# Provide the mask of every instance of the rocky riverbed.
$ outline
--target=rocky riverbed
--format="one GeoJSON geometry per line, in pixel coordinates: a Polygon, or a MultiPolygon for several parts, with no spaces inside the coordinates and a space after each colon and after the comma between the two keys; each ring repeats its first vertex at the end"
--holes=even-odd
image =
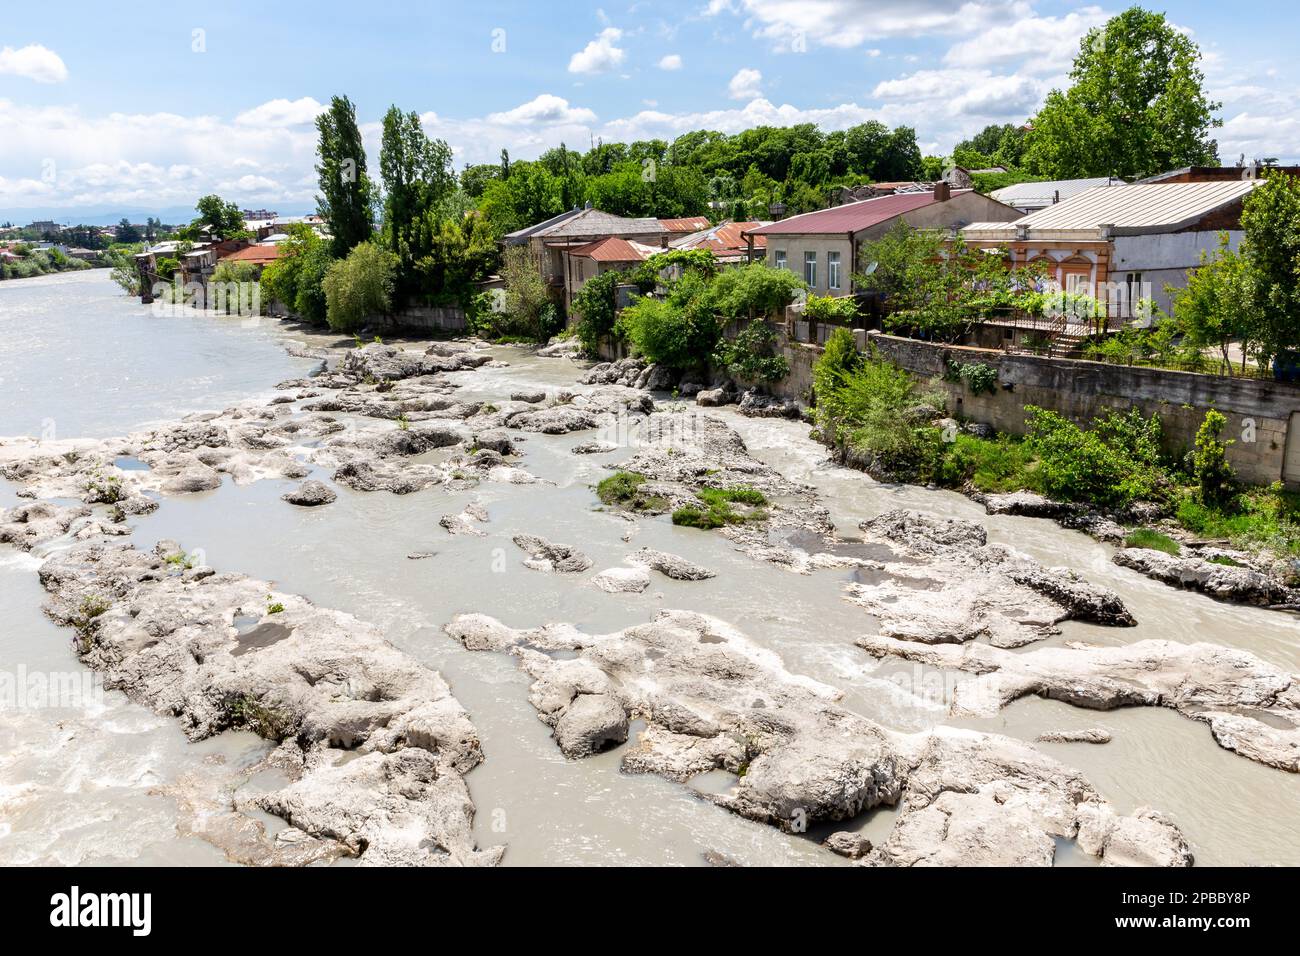
{"type": "Polygon", "coordinates": [[[1105,761],[1123,761],[1133,728],[1072,725],[1056,710],[1022,736],[969,726],[1039,695],[1085,709],[1167,708],[1208,726],[1231,760],[1287,781],[1295,767],[1295,668],[1239,647],[1149,633],[1153,598],[1110,566],[1081,566],[1070,552],[1047,558],[1030,536],[1008,546],[1000,521],[940,520],[909,500],[845,514],[844,481],[787,466],[762,443],[807,427],[773,414],[740,419],[649,392],[654,373],[625,366],[586,374],[571,361],[466,343],[327,349],[323,373],[284,381],[274,394],[102,440],[4,440],[0,468],[14,495],[0,517],[0,543],[36,564],[51,618],[72,635],[75,654],[116,689],[200,742],[249,731],[267,742],[254,761],[179,775],[154,791],[177,806],[175,831],[216,845],[232,862],[299,864],[353,858],[363,863],[490,864],[656,845],[695,863],[715,858],[885,865],[1047,864],[1072,855],[1104,864],[1189,865],[1194,855],[1222,859],[1221,839],[1168,788],[1118,795],[1105,761]],[[362,552],[351,567],[300,552],[296,563],[229,546],[216,511],[252,500],[273,533],[306,536],[335,562],[362,552]],[[511,795],[521,766],[564,796],[556,824],[528,815],[511,795]],[[887,673],[890,660],[952,677],[937,708],[887,673]],[[673,527],[672,511],[707,509],[717,492],[742,492],[716,529],[673,527]],[[639,501],[601,505],[591,486],[620,470],[642,476],[639,501]],[[608,834],[581,852],[566,833],[587,818],[608,834]],[[611,773],[624,806],[602,809],[611,773]],[[654,834],[694,819],[683,842],[654,834]],[[514,684],[512,657],[527,701],[492,688],[514,684]],[[425,598],[394,605],[383,594],[398,588],[425,598]],[[639,805],[640,834],[627,827],[627,806],[639,805]]]}

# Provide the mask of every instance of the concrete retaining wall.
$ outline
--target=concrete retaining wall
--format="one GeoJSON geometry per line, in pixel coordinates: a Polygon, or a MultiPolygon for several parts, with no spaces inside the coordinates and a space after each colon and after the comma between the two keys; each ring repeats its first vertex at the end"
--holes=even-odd
{"type": "Polygon", "coordinates": [[[868,337],[883,357],[945,389],[950,397],[950,410],[961,417],[991,425],[1001,431],[1022,435],[1025,430],[1025,404],[1047,408],[1084,425],[1108,409],[1123,412],[1136,406],[1144,415],[1160,414],[1169,451],[1177,454],[1191,447],[1207,410],[1214,407],[1229,420],[1223,437],[1236,439],[1228,450],[1229,460],[1243,480],[1260,485],[1282,480],[1288,425],[1293,412],[1300,412],[1300,388],[1282,383],[1028,355],[1010,355],[999,351],[922,342],[872,332],[868,337]],[[999,386],[993,394],[973,395],[962,383],[943,380],[948,357],[957,362],[981,362],[997,367],[999,386]]]}
{"type": "Polygon", "coordinates": [[[415,307],[390,316],[372,317],[368,323],[377,327],[416,332],[457,332],[467,330],[467,321],[465,313],[460,307],[415,307]]]}

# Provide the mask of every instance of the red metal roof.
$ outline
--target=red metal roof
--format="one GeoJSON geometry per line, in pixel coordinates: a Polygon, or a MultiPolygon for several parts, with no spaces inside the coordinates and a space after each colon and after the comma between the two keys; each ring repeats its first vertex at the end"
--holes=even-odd
{"type": "Polygon", "coordinates": [[[609,237],[569,249],[568,253],[573,256],[583,257],[602,262],[622,262],[643,261],[651,255],[664,250],[618,237],[609,237]]]}
{"type": "MultiPolygon", "coordinates": [[[[796,216],[750,230],[749,235],[802,235],[831,234],[838,235],[857,232],[937,202],[932,191],[877,197],[796,216]]],[[[952,190],[951,195],[955,197],[970,190],[952,190]]]]}
{"type": "Polygon", "coordinates": [[[225,262],[234,261],[246,261],[264,265],[274,261],[279,258],[280,252],[279,246],[249,246],[227,255],[221,256],[219,260],[225,262]]]}
{"type": "Polygon", "coordinates": [[[703,216],[671,219],[660,219],[659,221],[669,233],[689,234],[709,227],[710,223],[707,217],[703,216]]]}
{"type": "MultiPolygon", "coordinates": [[[[749,244],[741,233],[746,230],[753,230],[759,226],[759,222],[730,222],[721,225],[692,241],[686,242],[677,247],[684,249],[707,249],[717,256],[723,256],[746,252],[749,244]]],[[[766,248],[766,237],[759,235],[754,236],[754,249],[759,250],[766,248]]]]}

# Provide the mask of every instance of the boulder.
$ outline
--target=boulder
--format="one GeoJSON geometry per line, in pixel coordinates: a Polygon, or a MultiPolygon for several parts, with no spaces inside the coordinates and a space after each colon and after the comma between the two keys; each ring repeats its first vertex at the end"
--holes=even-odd
{"type": "Polygon", "coordinates": [[[598,573],[591,579],[593,584],[601,590],[611,593],[639,593],[645,590],[650,584],[650,577],[644,568],[636,567],[614,567],[598,573]]]}
{"type": "MultiPolygon", "coordinates": [[[[1138,862],[1110,835],[1146,827],[1146,821],[1124,822],[1080,775],[1022,743],[1003,737],[944,727],[917,734],[896,734],[839,705],[839,690],[786,670],[780,658],[716,617],[667,609],[646,622],[609,634],[592,634],[561,622],[523,631],[481,614],[457,615],[445,630],[469,650],[512,653],[532,680],[529,699],[567,757],[592,752],[626,737],[626,714],[645,720],[646,727],[622,752],[621,769],[629,773],[652,773],[687,785],[697,775],[722,770],[735,776],[728,789],[696,789],[699,796],[743,817],[799,834],[819,822],[849,820],[876,806],[899,806],[898,822],[886,843],[875,850],[850,833],[830,841],[841,852],[869,854],[866,861],[878,865],[949,865],[1003,862],[1051,864],[1056,839],[1075,837],[1085,810],[1109,823],[1086,848],[1108,862],[1138,862]]],[[[1145,832],[1150,858],[1166,865],[1187,865],[1178,828],[1166,822],[1145,832]]]]}
{"type": "Polygon", "coordinates": [[[75,647],[82,661],[137,703],[175,718],[188,738],[198,741],[232,729],[250,731],[279,745],[270,762],[286,771],[292,782],[246,801],[367,865],[493,865],[503,850],[479,850],[472,832],[474,806],[462,776],[483,759],[475,728],[441,676],[390,645],[378,629],[347,614],[318,607],[300,596],[275,591],[270,582],[206,569],[184,570],[177,544],[163,541],[154,552],[95,543],[78,545],[51,558],[39,570],[40,581],[50,596],[46,609],[52,621],[76,629],[75,647]],[[264,618],[251,630],[236,627],[238,617],[264,618]]]}
{"type": "Polygon", "coordinates": [[[954,715],[991,717],[1008,703],[1033,694],[1098,711],[1130,706],[1164,706],[1209,725],[1212,736],[1219,745],[1257,762],[1292,772],[1300,772],[1300,678],[1247,652],[1205,643],[1190,644],[1151,639],[1120,646],[1097,646],[1074,643],[1015,653],[984,644],[926,646],[881,636],[858,639],[857,643],[875,657],[893,656],[927,665],[968,672],[977,675],[955,685],[950,708],[954,715]]]}
{"type": "Polygon", "coordinates": [[[281,496],[283,500],[292,504],[307,507],[312,507],[331,503],[337,499],[337,494],[322,482],[315,480],[308,480],[292,491],[281,496]]]}
{"type": "Polygon", "coordinates": [[[631,563],[646,566],[676,580],[691,581],[703,580],[716,576],[714,572],[677,555],[648,548],[644,548],[627,556],[626,560],[631,563]]]}
{"type": "Polygon", "coordinates": [[[870,853],[873,848],[872,843],[867,839],[859,834],[848,831],[837,831],[822,841],[822,845],[832,852],[844,857],[855,860],[859,859],[870,853]]]}
{"type": "Polygon", "coordinates": [[[1201,592],[1221,600],[1265,606],[1285,604],[1292,605],[1300,603],[1300,589],[1287,587],[1277,580],[1252,568],[1215,562],[1194,556],[1188,557],[1174,556],[1152,549],[1126,548],[1116,552],[1112,559],[1115,563],[1172,586],[1201,592]]]}
{"type": "Polygon", "coordinates": [[[163,481],[160,489],[164,495],[175,495],[195,493],[212,490],[221,486],[220,474],[214,469],[197,462],[163,481]]]}
{"type": "Polygon", "coordinates": [[[553,734],[562,753],[568,758],[581,758],[600,752],[610,746],[624,743],[627,739],[629,726],[628,717],[622,706],[612,697],[602,694],[579,694],[565,709],[555,724],[553,734]]]}
{"type": "Polygon", "coordinates": [[[529,555],[529,559],[524,562],[525,566],[536,570],[553,571],[564,573],[577,573],[588,570],[592,565],[591,560],[575,548],[562,544],[555,544],[535,535],[517,535],[511,540],[529,555]]]}
{"type": "Polygon", "coordinates": [[[704,407],[716,407],[734,403],[736,399],[735,393],[725,388],[700,389],[695,395],[697,404],[704,407]]]}
{"type": "Polygon", "coordinates": [[[1035,739],[1040,742],[1102,744],[1109,743],[1112,738],[1111,733],[1103,728],[1093,727],[1079,730],[1052,731],[1041,733],[1035,739]]]}

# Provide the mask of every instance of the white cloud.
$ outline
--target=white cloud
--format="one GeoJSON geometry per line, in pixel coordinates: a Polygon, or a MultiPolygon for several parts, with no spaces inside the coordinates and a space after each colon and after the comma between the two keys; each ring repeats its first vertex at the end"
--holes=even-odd
{"type": "Polygon", "coordinates": [[[524,125],[529,126],[590,123],[595,121],[596,115],[591,109],[572,107],[566,99],[552,94],[541,94],[530,101],[507,111],[489,114],[487,122],[499,125],[524,125]]]}
{"type": "Polygon", "coordinates": [[[762,73],[758,69],[750,68],[742,68],[733,76],[728,85],[729,96],[733,99],[751,99],[761,96],[762,73]]]}
{"type": "Polygon", "coordinates": [[[323,105],[312,97],[303,97],[292,101],[284,98],[274,99],[241,113],[234,119],[238,125],[261,128],[280,128],[310,124],[326,109],[323,105]]]}
{"type": "Polygon", "coordinates": [[[680,70],[684,64],[681,56],[677,54],[667,54],[658,61],[658,67],[663,70],[670,71],[680,70]]]}
{"type": "Polygon", "coordinates": [[[1061,17],[1046,17],[1030,16],[1008,24],[997,25],[978,35],[953,46],[943,58],[946,65],[958,67],[988,67],[1023,61],[1022,71],[1037,73],[1066,73],[1079,49],[1080,40],[1090,29],[1106,22],[1110,15],[1098,6],[1084,8],[1061,17]]]}
{"type": "Polygon", "coordinates": [[[799,51],[815,45],[843,48],[855,47],[871,39],[933,35],[961,35],[1016,17],[1029,15],[1031,9],[1028,0],[739,0],[731,2],[712,0],[704,13],[713,17],[725,11],[744,15],[746,25],[755,37],[770,40],[776,49],[799,51]]]}
{"type": "Polygon", "coordinates": [[[43,83],[58,83],[67,79],[68,71],[62,59],[53,51],[39,44],[33,44],[16,49],[7,45],[0,51],[0,75],[6,74],[19,76],[43,83]]]}
{"type": "Polygon", "coordinates": [[[625,58],[625,51],[614,44],[622,37],[623,31],[615,27],[606,27],[582,50],[573,54],[568,65],[568,72],[586,74],[605,72],[621,64],[625,58]]]}
{"type": "Polygon", "coordinates": [[[1020,74],[998,75],[985,70],[942,69],[938,70],[922,70],[877,84],[871,95],[895,106],[911,108],[913,115],[925,116],[926,133],[937,132],[944,124],[944,119],[972,117],[993,122],[1021,122],[1036,110],[1050,86],[1044,80],[1020,74]]]}
{"type": "Polygon", "coordinates": [[[0,139],[5,145],[0,173],[0,208],[50,207],[65,208],[109,205],[149,209],[190,205],[201,195],[227,185],[228,199],[242,203],[245,187],[278,202],[312,206],[315,189],[294,182],[313,168],[316,138],[315,129],[258,128],[208,115],[186,116],[169,113],[113,113],[90,116],[70,107],[25,107],[0,99],[0,139]]]}

